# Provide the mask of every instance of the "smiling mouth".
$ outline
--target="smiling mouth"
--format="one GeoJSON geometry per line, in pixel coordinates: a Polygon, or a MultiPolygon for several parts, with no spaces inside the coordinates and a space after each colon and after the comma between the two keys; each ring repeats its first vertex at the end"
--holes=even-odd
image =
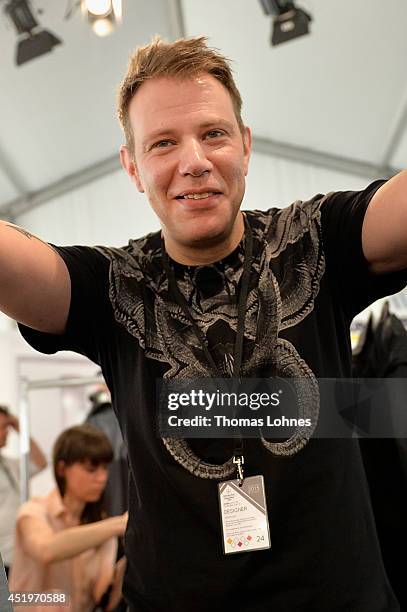
{"type": "Polygon", "coordinates": [[[196,193],[186,194],[182,196],[177,196],[176,199],[181,200],[198,200],[207,199],[214,196],[221,195],[221,193],[219,192],[204,192],[202,193],[196,193]]]}

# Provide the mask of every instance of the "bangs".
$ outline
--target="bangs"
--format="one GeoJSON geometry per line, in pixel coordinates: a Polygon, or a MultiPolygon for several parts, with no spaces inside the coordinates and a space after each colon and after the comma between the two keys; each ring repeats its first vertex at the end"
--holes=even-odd
{"type": "Polygon", "coordinates": [[[90,462],[94,466],[104,463],[107,464],[111,462],[113,458],[113,450],[109,440],[105,433],[101,430],[89,424],[73,427],[63,432],[56,441],[54,449],[54,465],[62,460],[67,466],[77,462],[82,463],[90,462]]]}
{"type": "Polygon", "coordinates": [[[101,464],[106,464],[110,463],[113,459],[113,451],[109,441],[108,441],[106,437],[108,444],[106,445],[104,440],[100,440],[97,444],[93,443],[93,445],[88,447],[80,458],[79,456],[76,461],[83,463],[89,462],[95,467],[101,464]]]}

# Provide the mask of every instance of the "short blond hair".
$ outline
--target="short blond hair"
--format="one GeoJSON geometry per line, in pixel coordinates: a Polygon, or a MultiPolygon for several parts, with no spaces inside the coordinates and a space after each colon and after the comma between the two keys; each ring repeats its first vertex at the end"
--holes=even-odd
{"type": "Polygon", "coordinates": [[[192,38],[184,38],[171,42],[166,42],[157,34],[149,45],[137,47],[130,57],[127,72],[119,87],[118,98],[118,117],[126,139],[126,143],[131,153],[134,153],[134,139],[129,117],[129,103],[143,82],[155,77],[171,76],[183,79],[190,78],[198,74],[207,73],[219,80],[227,89],[231,97],[236,118],[240,128],[243,132],[243,122],[241,116],[242,99],[234,81],[229,59],[220,54],[218,50],[207,46],[207,38],[203,36],[192,38]]]}

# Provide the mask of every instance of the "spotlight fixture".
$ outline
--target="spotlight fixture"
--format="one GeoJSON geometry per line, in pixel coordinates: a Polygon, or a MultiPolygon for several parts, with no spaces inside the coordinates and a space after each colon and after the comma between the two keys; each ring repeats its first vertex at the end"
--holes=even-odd
{"type": "Polygon", "coordinates": [[[285,0],[260,0],[265,13],[273,16],[273,27],[271,39],[271,44],[275,46],[285,42],[307,34],[309,33],[309,24],[312,20],[311,15],[304,10],[295,6],[295,1],[285,0]]]}
{"type": "Polygon", "coordinates": [[[26,62],[49,52],[62,41],[49,31],[42,29],[33,14],[29,0],[8,0],[5,5],[3,10],[12,23],[16,30],[18,35],[18,39],[16,57],[16,64],[20,65],[26,62]]]}
{"type": "Polygon", "coordinates": [[[88,20],[94,32],[99,36],[106,36],[112,33],[116,25],[122,21],[122,0],[82,0],[82,12],[88,20]]]}

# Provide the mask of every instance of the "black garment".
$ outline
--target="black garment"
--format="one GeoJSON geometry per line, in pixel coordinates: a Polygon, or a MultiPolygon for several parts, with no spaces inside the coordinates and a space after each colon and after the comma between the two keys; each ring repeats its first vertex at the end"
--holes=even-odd
{"type": "Polygon", "coordinates": [[[104,503],[108,516],[114,516],[122,514],[128,510],[128,501],[127,497],[128,483],[128,474],[127,453],[121,432],[111,404],[106,402],[101,404],[95,405],[86,419],[86,422],[101,429],[108,437],[113,449],[113,459],[109,466],[109,474],[108,479],[104,493],[104,503]]]}
{"type": "Polygon", "coordinates": [[[3,612],[12,612],[12,606],[9,599],[10,596],[7,579],[8,571],[6,575],[5,567],[0,556],[0,610],[3,612]]]}
{"type": "MultiPolygon", "coordinates": [[[[398,599],[402,611],[407,610],[407,589],[405,577],[404,564],[401,560],[407,547],[407,448],[406,439],[361,439],[360,444],[369,487],[378,535],[386,570],[391,584],[398,599]]],[[[362,344],[353,358],[353,375],[357,378],[407,378],[407,333],[401,321],[394,315],[389,313],[387,305],[385,306],[377,326],[373,328],[372,317],[366,329],[362,344]]],[[[382,410],[387,409],[390,415],[392,399],[390,395],[382,410]]]]}
{"type": "MultiPolygon", "coordinates": [[[[129,561],[124,590],[133,611],[199,612],[229,608],[246,612],[391,612],[399,609],[387,580],[380,555],[358,443],[354,440],[312,440],[302,448],[300,441],[285,449],[287,456],[275,456],[257,440],[245,440],[246,475],[264,474],[269,513],[272,549],[262,551],[223,556],[216,484],[230,469],[231,444],[224,441],[204,440],[181,444],[160,440],[156,431],[155,379],[207,376],[201,348],[184,313],[168,292],[168,283],[163,272],[159,232],[131,242],[124,249],[59,248],[72,277],[72,301],[66,334],[60,338],[23,328],[23,333],[32,345],[47,353],[70,348],[86,355],[101,365],[129,452],[130,471],[129,523],[126,535],[126,553],[129,561]]],[[[380,296],[402,289],[405,274],[371,277],[361,247],[361,228],[366,207],[380,183],[376,182],[363,192],[340,192],[293,204],[290,208],[246,213],[254,235],[254,259],[247,305],[243,367],[243,376],[347,377],[351,374],[350,322],[355,313],[380,296]]],[[[223,261],[209,266],[188,267],[173,263],[178,283],[208,341],[221,376],[230,373],[233,341],[236,330],[236,298],[239,292],[245,240],[223,261]]]]}

